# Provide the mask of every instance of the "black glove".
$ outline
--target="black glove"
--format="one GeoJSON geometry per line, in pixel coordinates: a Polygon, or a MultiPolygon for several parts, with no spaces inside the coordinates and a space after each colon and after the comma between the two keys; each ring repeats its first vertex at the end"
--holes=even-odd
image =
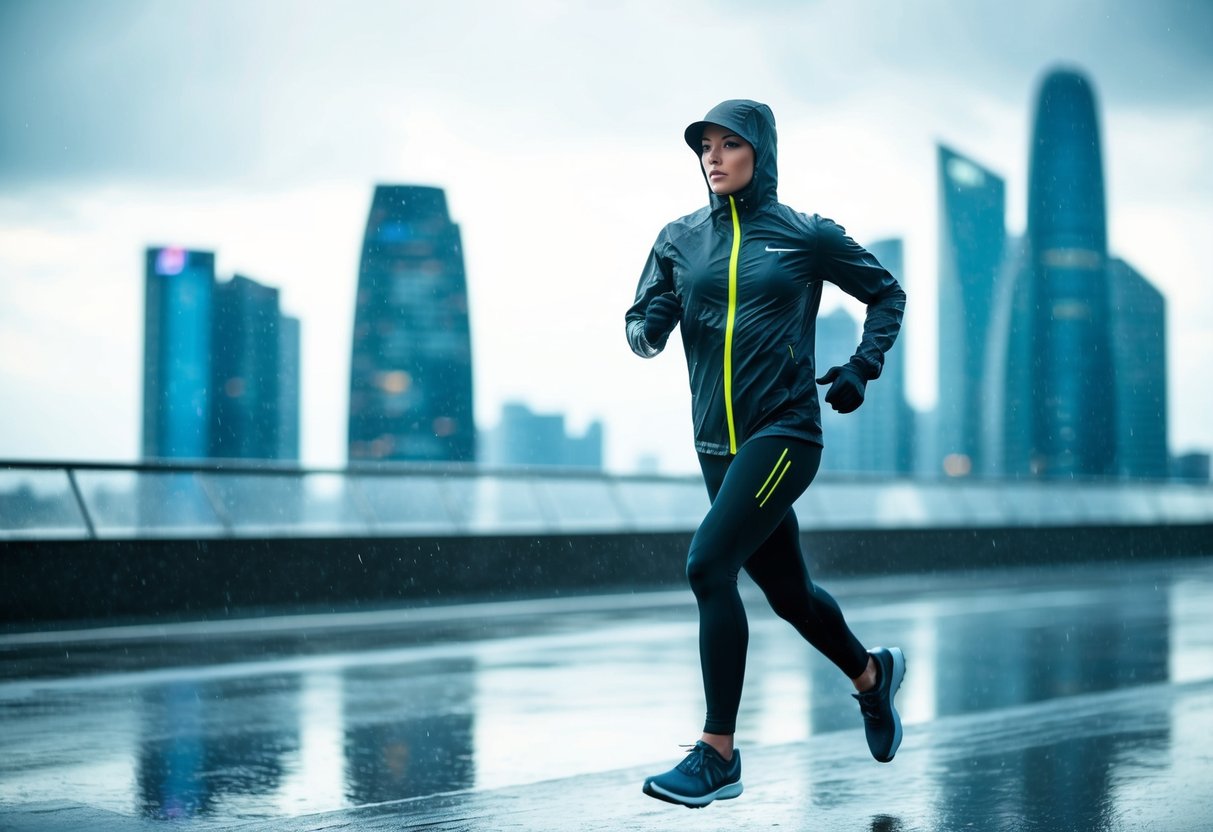
{"type": "Polygon", "coordinates": [[[819,385],[831,384],[824,398],[826,402],[831,404],[834,410],[843,414],[853,412],[863,403],[867,380],[852,364],[832,367],[821,377],[815,380],[819,385]]]}
{"type": "Polygon", "coordinates": [[[669,335],[678,322],[680,317],[681,307],[676,295],[672,292],[668,292],[652,299],[646,309],[644,325],[644,335],[650,344],[656,344],[669,335]]]}

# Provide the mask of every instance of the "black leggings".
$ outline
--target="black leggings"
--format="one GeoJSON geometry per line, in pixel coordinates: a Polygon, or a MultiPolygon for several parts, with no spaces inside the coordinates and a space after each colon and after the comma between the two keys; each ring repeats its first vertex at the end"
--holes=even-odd
{"type": "Polygon", "coordinates": [[[691,543],[686,572],[698,603],[700,618],[700,656],[707,704],[706,733],[733,734],[743,686],[749,627],[737,587],[737,577],[742,566],[764,593],[774,612],[794,626],[804,638],[852,679],[867,669],[868,653],[850,630],[835,599],[811,582],[800,547],[798,523],[791,506],[814,479],[821,459],[821,446],[777,435],[747,441],[734,457],[699,454],[700,463],[712,505],[691,543]]]}

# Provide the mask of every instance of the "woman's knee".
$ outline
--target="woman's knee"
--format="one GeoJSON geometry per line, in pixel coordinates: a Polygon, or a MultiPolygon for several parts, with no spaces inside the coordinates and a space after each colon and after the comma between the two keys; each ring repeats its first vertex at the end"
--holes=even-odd
{"type": "Polygon", "coordinates": [[[693,547],[688,556],[686,567],[686,574],[689,584],[696,595],[702,595],[729,584],[736,583],[736,572],[730,570],[725,559],[715,555],[709,549],[693,547]]]}

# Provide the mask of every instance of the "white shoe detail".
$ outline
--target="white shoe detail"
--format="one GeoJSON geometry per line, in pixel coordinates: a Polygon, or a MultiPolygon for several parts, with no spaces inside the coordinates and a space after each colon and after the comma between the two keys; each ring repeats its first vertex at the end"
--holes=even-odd
{"type": "Polygon", "coordinates": [[[732,799],[741,795],[744,789],[741,780],[734,783],[727,784],[710,793],[700,796],[689,796],[677,794],[666,789],[655,783],[647,783],[647,788],[664,796],[675,802],[685,805],[699,807],[705,806],[717,799],[732,799]]]}

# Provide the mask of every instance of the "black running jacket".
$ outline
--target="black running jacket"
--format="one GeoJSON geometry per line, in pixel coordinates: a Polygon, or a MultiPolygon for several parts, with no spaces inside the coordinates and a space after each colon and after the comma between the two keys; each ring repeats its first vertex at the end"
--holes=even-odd
{"type": "Polygon", "coordinates": [[[850,363],[869,380],[877,378],[899,330],[906,296],[895,278],[831,219],[799,213],[777,201],[776,128],[772,111],[766,105],[746,100],[725,101],[686,129],[685,138],[699,160],[704,125],[718,124],[743,138],[755,148],[755,176],[745,188],[727,197],[709,193],[709,205],[664,227],[654,244],[625,317],[627,338],[634,353],[650,358],[662,351],[669,336],[651,344],[644,334],[645,311],[652,298],[673,291],[681,304],[680,326],[689,372],[696,451],[720,455],[735,454],[742,443],[760,435],[785,435],[823,445],[814,354],[816,319],[826,279],[867,305],[862,339],[850,363]]]}

